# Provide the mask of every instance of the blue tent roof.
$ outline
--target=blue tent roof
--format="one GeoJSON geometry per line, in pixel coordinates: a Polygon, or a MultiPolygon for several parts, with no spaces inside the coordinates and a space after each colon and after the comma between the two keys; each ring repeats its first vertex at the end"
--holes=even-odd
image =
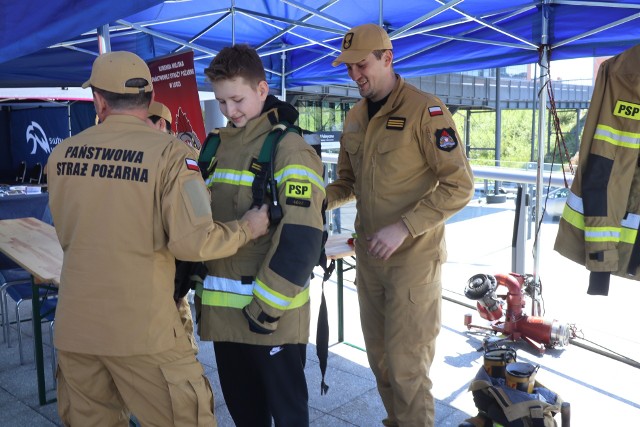
{"type": "Polygon", "coordinates": [[[423,0],[241,0],[212,2],[208,0],[129,0],[125,2],[97,0],[59,0],[54,7],[49,0],[30,0],[26,2],[1,1],[0,12],[0,87],[77,86],[87,79],[98,48],[96,28],[108,24],[111,50],[130,50],[147,60],[187,48],[195,51],[196,73],[200,89],[209,90],[202,71],[222,47],[235,43],[247,43],[257,48],[263,59],[271,87],[279,87],[283,74],[287,87],[349,82],[348,76],[342,68],[334,69],[330,61],[338,54],[342,37],[350,27],[367,22],[382,22],[389,31],[394,45],[395,69],[406,77],[498,67],[537,62],[540,48],[544,43],[551,47],[551,60],[614,55],[640,42],[640,0],[607,1],[511,0],[507,2],[480,0],[457,0],[428,2],[423,0]],[[542,40],[543,22],[547,18],[549,38],[542,40]]]}

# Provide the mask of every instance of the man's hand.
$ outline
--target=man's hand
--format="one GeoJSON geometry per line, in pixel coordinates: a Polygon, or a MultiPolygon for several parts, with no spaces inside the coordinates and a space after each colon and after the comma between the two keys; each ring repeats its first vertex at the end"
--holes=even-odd
{"type": "Polygon", "coordinates": [[[368,254],[373,257],[385,260],[389,259],[410,233],[403,221],[402,220],[385,227],[379,230],[371,236],[367,236],[368,246],[368,254]]]}
{"type": "Polygon", "coordinates": [[[245,213],[241,219],[247,222],[247,225],[251,233],[252,239],[255,239],[264,235],[267,233],[269,225],[268,208],[268,204],[263,204],[259,209],[255,207],[249,210],[245,213]]]}

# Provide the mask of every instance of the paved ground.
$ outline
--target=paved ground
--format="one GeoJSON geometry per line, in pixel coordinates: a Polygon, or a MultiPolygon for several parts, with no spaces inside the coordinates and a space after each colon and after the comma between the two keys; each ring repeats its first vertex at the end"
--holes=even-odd
{"type": "MultiPolygon", "coordinates": [[[[588,274],[583,268],[563,258],[551,249],[557,232],[557,223],[546,220],[541,228],[539,275],[542,281],[545,306],[545,318],[571,324],[579,336],[565,349],[549,349],[543,356],[525,342],[514,343],[519,359],[541,365],[536,378],[572,404],[572,425],[578,427],[630,425],[640,419],[640,370],[637,363],[640,358],[640,337],[636,329],[637,282],[613,278],[609,297],[586,296],[588,274]]],[[[447,232],[449,259],[443,268],[443,326],[431,372],[437,401],[436,426],[457,426],[463,420],[476,412],[471,395],[467,390],[468,384],[482,365],[482,353],[478,351],[484,337],[468,331],[463,323],[464,315],[473,311],[463,293],[468,278],[477,273],[493,274],[510,272],[511,266],[511,233],[514,214],[512,201],[499,205],[487,205],[476,200],[450,221],[447,232]]],[[[312,426],[379,426],[384,413],[364,352],[348,344],[336,344],[331,346],[327,382],[331,388],[327,395],[319,396],[320,373],[313,344],[308,347],[307,379],[309,384],[312,426]]],[[[14,330],[12,348],[0,343],[0,426],[60,426],[55,404],[38,406],[30,325],[25,325],[25,365],[20,366],[14,330]]],[[[351,270],[346,273],[345,294],[345,337],[350,344],[363,347],[351,270]]],[[[202,343],[199,357],[214,387],[217,417],[220,427],[232,426],[219,386],[211,343],[202,343]]],[[[325,287],[331,324],[331,343],[337,342],[335,276],[325,287]]],[[[54,397],[48,353],[45,349],[49,398],[54,397]]],[[[313,312],[317,313],[319,282],[316,278],[312,295],[313,312]]],[[[343,211],[343,225],[352,223],[352,211],[343,211]]],[[[529,255],[525,273],[532,273],[533,261],[529,255]]],[[[474,312],[473,321],[481,324],[482,320],[474,312]]],[[[533,253],[531,239],[527,251],[533,253]]]]}

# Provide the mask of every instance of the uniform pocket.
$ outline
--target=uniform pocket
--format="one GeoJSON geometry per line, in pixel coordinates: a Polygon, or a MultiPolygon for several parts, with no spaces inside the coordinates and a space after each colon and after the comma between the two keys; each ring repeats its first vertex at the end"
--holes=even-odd
{"type": "Polygon", "coordinates": [[[195,360],[191,363],[185,364],[184,359],[159,367],[168,385],[172,408],[174,426],[205,426],[209,427],[217,425],[213,412],[213,396],[211,386],[207,377],[202,374],[202,368],[195,360]]]}
{"type": "Polygon", "coordinates": [[[363,151],[361,148],[363,142],[364,136],[363,134],[355,133],[343,133],[341,140],[345,150],[347,153],[354,173],[357,177],[359,174],[362,161],[363,151]]]}
{"type": "Polygon", "coordinates": [[[409,289],[409,299],[413,304],[417,304],[419,305],[431,302],[433,299],[435,293],[439,293],[441,288],[441,282],[439,281],[430,283],[414,287],[409,289]]]}

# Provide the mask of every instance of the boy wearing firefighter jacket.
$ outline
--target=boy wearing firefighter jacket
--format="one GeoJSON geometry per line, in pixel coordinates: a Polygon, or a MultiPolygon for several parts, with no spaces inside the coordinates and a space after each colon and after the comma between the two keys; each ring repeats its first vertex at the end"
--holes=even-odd
{"type": "Polygon", "coordinates": [[[374,24],[364,24],[349,30],[343,39],[342,52],[332,65],[345,64],[350,78],[356,83],[363,98],[347,113],[341,138],[336,180],[327,187],[328,210],[334,208],[355,197],[357,210],[355,229],[358,236],[355,247],[357,261],[356,276],[361,322],[367,353],[387,415],[382,425],[406,427],[432,427],[434,423],[434,402],[429,371],[435,352],[436,338],[440,330],[441,288],[441,264],[446,261],[444,233],[445,221],[467,204],[473,194],[473,177],[453,120],[446,106],[435,96],[419,91],[394,73],[392,43],[384,29],[374,24]]]}
{"type": "Polygon", "coordinates": [[[202,285],[196,288],[196,309],[199,320],[198,331],[201,339],[213,341],[222,390],[232,418],[238,427],[270,427],[273,419],[277,426],[308,426],[308,394],[304,372],[310,320],[309,297],[309,284],[312,271],[319,258],[323,227],[321,211],[324,195],[321,160],[313,149],[295,132],[286,133],[277,145],[275,156],[267,164],[257,162],[265,140],[277,122],[295,123],[299,113],[290,105],[270,96],[263,65],[255,50],[243,44],[222,49],[204,72],[211,82],[222,112],[229,121],[228,127],[219,129],[220,142],[214,157],[215,168],[206,180],[215,202],[212,206],[213,217],[222,221],[235,219],[255,202],[256,195],[252,188],[255,177],[263,168],[271,166],[277,185],[271,187],[265,203],[282,208],[281,220],[277,224],[272,209],[269,233],[230,257],[206,262],[209,273],[202,285]]]}

